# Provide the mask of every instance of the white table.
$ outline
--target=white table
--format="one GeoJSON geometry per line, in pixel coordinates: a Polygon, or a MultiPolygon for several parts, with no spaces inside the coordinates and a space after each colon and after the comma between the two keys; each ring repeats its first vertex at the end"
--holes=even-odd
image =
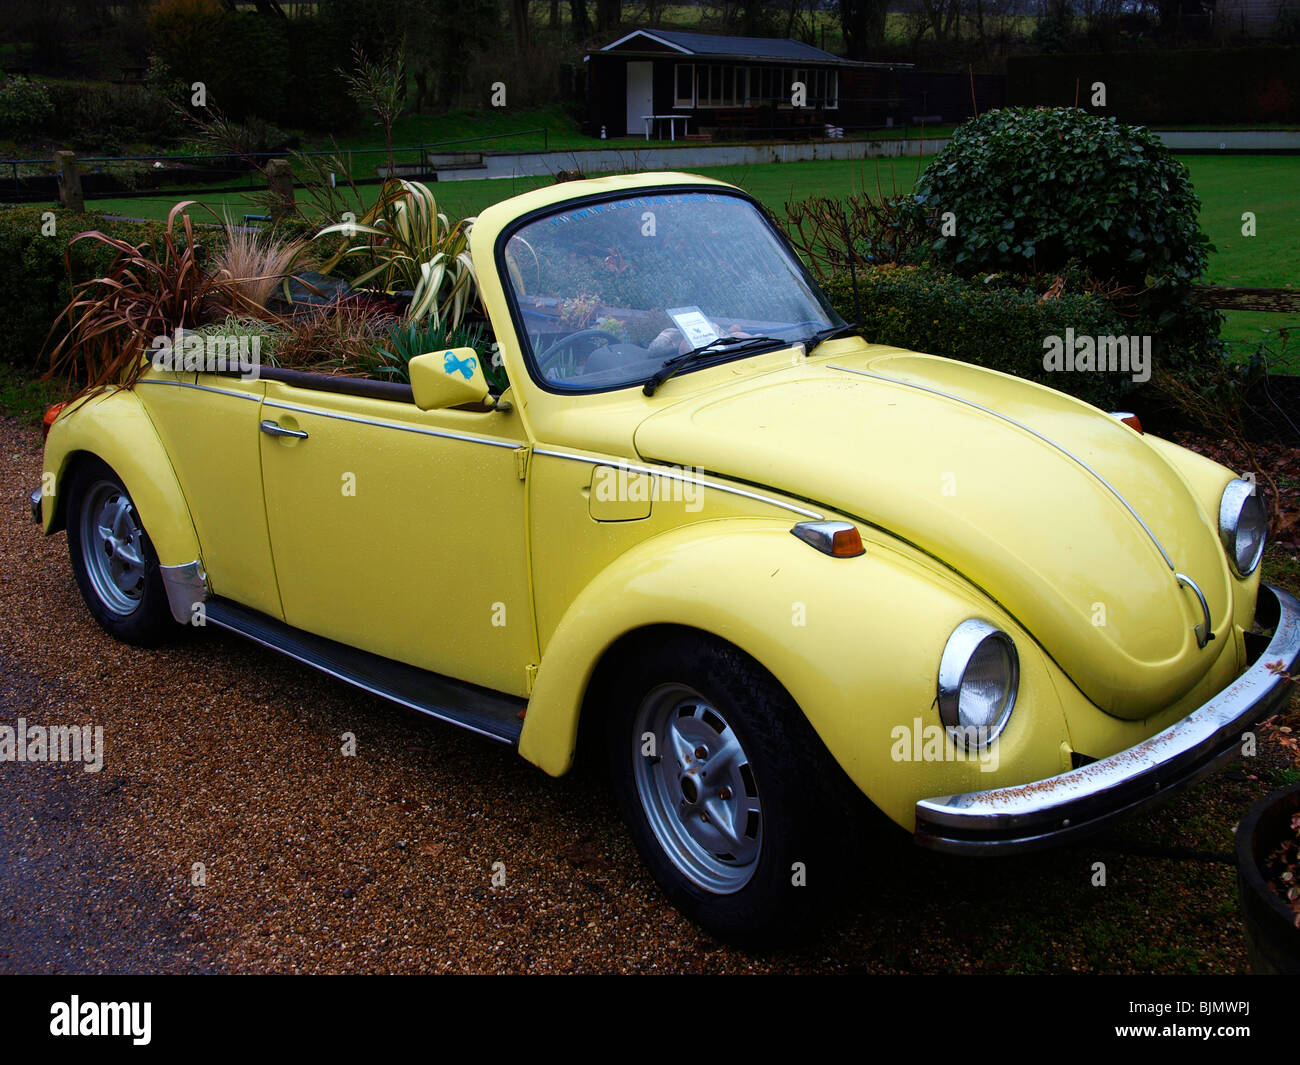
{"type": "Polygon", "coordinates": [[[669,115],[642,115],[645,125],[645,138],[648,142],[651,137],[653,123],[660,121],[668,121],[670,126],[670,140],[675,141],[675,122],[679,120],[683,122],[683,129],[685,133],[688,116],[679,114],[671,114],[669,115]]]}

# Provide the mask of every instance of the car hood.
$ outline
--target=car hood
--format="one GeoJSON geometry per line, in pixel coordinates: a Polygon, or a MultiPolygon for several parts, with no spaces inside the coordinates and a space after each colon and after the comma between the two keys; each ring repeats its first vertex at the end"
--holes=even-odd
{"type": "Polygon", "coordinates": [[[1166,707],[1205,675],[1230,637],[1233,589],[1215,527],[1178,472],[1136,432],[1106,414],[1061,393],[968,364],[894,349],[844,344],[846,353],[806,362],[684,400],[645,419],[635,431],[636,450],[645,460],[692,466],[809,500],[887,531],[943,561],[1008,610],[1095,705],[1116,716],[1137,719],[1166,707]],[[1204,616],[1195,594],[1174,572],[1189,576],[1205,594],[1217,639],[1200,649],[1194,630],[1204,616]]]}

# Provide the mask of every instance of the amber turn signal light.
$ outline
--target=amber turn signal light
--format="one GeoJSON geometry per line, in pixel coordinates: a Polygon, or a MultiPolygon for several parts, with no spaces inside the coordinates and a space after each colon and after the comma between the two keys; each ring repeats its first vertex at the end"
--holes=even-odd
{"type": "Polygon", "coordinates": [[[50,428],[67,403],[60,402],[52,405],[46,411],[42,420],[42,435],[43,439],[47,438],[50,428]]]}
{"type": "Polygon", "coordinates": [[[859,556],[865,553],[858,529],[850,523],[833,521],[801,522],[792,528],[793,535],[831,557],[848,558],[859,556]]]}
{"type": "Polygon", "coordinates": [[[1112,416],[1131,428],[1139,434],[1143,434],[1143,430],[1141,422],[1138,416],[1131,412],[1118,411],[1111,412],[1112,416]]]}

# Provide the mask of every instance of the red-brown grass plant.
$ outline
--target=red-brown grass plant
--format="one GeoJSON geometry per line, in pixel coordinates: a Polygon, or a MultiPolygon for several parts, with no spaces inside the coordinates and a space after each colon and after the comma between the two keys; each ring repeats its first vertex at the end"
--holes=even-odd
{"type": "MultiPolygon", "coordinates": [[[[68,332],[52,349],[45,378],[65,381],[81,395],[93,394],[111,387],[130,388],[149,365],[146,355],[153,339],[233,314],[258,312],[228,278],[218,278],[203,267],[192,223],[186,209],[195,201],[182,201],[170,210],[165,228],[153,242],[136,245],[95,230],[79,233],[69,241],[96,240],[119,253],[105,275],[75,284],[70,301],[54,322],[46,345],[65,321],[68,332]]],[[[65,262],[71,279],[71,255],[65,252],[65,262]]]]}

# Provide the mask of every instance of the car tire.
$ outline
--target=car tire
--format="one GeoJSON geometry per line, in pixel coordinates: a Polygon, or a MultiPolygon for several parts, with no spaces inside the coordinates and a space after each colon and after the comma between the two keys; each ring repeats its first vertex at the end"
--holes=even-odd
{"type": "Polygon", "coordinates": [[[110,467],[98,459],[83,459],[71,472],[67,487],[66,526],[70,560],[80,592],[95,620],[117,640],[141,646],[156,646],[178,629],[170,611],[157,555],[123,483],[110,467]]]}
{"type": "Polygon", "coordinates": [[[672,635],[623,658],[607,696],[606,753],[615,797],[632,836],[651,873],[675,906],[699,925],[727,941],[757,944],[780,938],[805,926],[815,907],[847,879],[859,797],[790,696],[767,670],[735,647],[700,633],[672,635]]]}

